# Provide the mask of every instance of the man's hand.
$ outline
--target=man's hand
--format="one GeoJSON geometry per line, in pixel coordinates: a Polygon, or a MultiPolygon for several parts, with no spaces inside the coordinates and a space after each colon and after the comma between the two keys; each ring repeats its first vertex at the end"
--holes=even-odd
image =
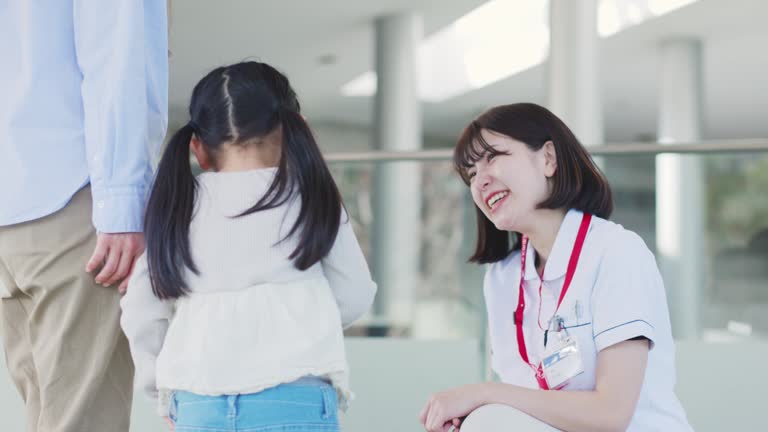
{"type": "Polygon", "coordinates": [[[143,252],[145,248],[144,233],[118,233],[114,234],[98,233],[96,246],[93,254],[86,266],[86,271],[90,273],[101,267],[101,271],[94,277],[97,283],[107,287],[121,281],[118,291],[122,294],[126,293],[128,281],[136,260],[143,252]]]}

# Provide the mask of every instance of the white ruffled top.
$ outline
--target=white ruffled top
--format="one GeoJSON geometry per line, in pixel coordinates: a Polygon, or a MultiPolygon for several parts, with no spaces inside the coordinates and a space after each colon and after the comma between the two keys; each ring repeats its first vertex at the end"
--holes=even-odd
{"type": "Polygon", "coordinates": [[[192,293],[175,301],[161,301],[152,294],[145,254],[139,258],[122,301],[121,325],[128,338],[136,367],[136,385],[151,397],[159,399],[159,414],[167,415],[167,397],[171,391],[182,390],[205,395],[216,395],[253,393],[306,376],[324,377],[337,389],[342,408],[351,396],[342,330],[366,312],[372,303],[376,290],[363,254],[345,213],[334,246],[326,257],[305,271],[298,271],[288,257],[299,242],[296,235],[284,239],[300,211],[298,196],[278,207],[237,218],[232,217],[255,204],[266,192],[276,171],[271,168],[250,171],[202,174],[198,176],[198,193],[189,235],[192,257],[200,272],[198,276],[187,269],[184,276],[192,293]]]}

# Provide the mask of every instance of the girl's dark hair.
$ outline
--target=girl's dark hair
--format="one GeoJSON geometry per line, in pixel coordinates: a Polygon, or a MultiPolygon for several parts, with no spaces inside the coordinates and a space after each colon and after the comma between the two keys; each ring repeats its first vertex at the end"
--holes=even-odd
{"type": "MultiPolygon", "coordinates": [[[[610,218],[613,208],[613,200],[610,185],[587,151],[564,122],[544,107],[529,102],[494,107],[482,114],[465,128],[456,145],[453,158],[454,167],[467,185],[469,185],[468,171],[479,160],[487,154],[494,155],[500,154],[482,137],[481,130],[486,130],[507,136],[523,143],[532,151],[539,151],[547,141],[552,141],[556,151],[557,169],[552,179],[554,184],[551,194],[545,201],[538,204],[537,208],[554,209],[576,209],[606,219],[610,218]]],[[[479,263],[491,263],[504,259],[513,251],[520,248],[518,232],[512,244],[512,234],[496,228],[480,209],[476,207],[478,233],[476,248],[469,261],[479,263]]]]}
{"type": "Polygon", "coordinates": [[[342,208],[341,196],[308,125],[300,114],[300,106],[295,93],[285,76],[269,65],[257,62],[243,62],[229,66],[217,68],[204,77],[194,88],[189,106],[190,122],[175,133],[168,143],[160,162],[147,207],[145,222],[148,268],[154,294],[161,299],[178,298],[189,292],[183,273],[185,267],[199,275],[190,251],[189,230],[193,213],[197,183],[190,166],[190,141],[194,134],[202,143],[209,154],[214,155],[225,142],[240,145],[259,145],[256,139],[282,128],[281,158],[274,179],[263,197],[237,217],[280,206],[297,194],[301,204],[297,219],[284,239],[298,234],[298,244],[289,257],[300,271],[307,269],[328,254],[336,238],[340,223],[342,208]]]}

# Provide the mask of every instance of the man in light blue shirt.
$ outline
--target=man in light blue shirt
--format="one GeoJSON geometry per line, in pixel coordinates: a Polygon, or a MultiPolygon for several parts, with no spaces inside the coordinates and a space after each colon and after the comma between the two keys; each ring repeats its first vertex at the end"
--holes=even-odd
{"type": "Polygon", "coordinates": [[[0,155],[3,161],[0,179],[0,331],[11,376],[24,400],[29,431],[128,431],[131,402],[133,369],[127,344],[119,328],[119,293],[124,291],[135,260],[143,251],[143,212],[152,176],[152,168],[167,127],[167,2],[160,0],[0,0],[0,155]]]}

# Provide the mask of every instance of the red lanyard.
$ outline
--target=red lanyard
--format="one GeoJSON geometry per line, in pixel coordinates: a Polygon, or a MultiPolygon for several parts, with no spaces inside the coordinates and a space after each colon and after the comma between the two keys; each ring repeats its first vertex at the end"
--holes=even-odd
{"type": "MultiPolygon", "coordinates": [[[[523,236],[521,240],[521,274],[519,288],[519,293],[518,306],[514,315],[514,320],[516,328],[518,348],[521,358],[534,370],[537,381],[541,389],[548,390],[549,388],[544,377],[543,370],[541,364],[537,367],[530,363],[525,342],[523,328],[523,319],[525,306],[524,293],[524,280],[526,265],[526,261],[528,238],[523,236]]],[[[556,314],[567,292],[574,275],[587,233],[592,216],[584,213],[575,243],[573,247],[568,265],[564,283],[555,311],[556,314]]]]}

